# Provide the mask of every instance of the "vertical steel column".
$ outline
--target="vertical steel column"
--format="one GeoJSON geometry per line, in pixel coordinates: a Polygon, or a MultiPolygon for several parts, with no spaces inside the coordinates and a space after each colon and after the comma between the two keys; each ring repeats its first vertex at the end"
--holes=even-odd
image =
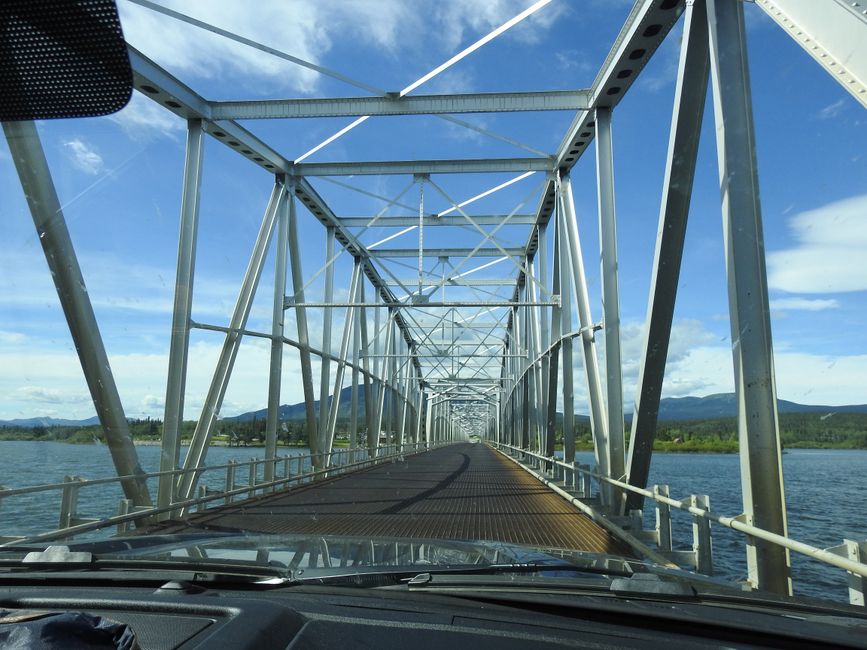
{"type": "MultiPolygon", "coordinates": [[[[609,475],[618,480],[623,480],[625,473],[625,454],[621,348],[620,333],[620,315],[613,158],[613,140],[611,122],[611,108],[599,108],[595,110],[596,126],[597,179],[603,315],[605,337],[606,367],[608,452],[607,462],[609,475]]],[[[623,491],[606,484],[606,488],[610,493],[610,502],[615,511],[622,511],[623,491]]]]}
{"type": "Polygon", "coordinates": [[[284,186],[281,196],[277,219],[277,233],[272,321],[268,400],[265,436],[265,456],[264,477],[265,482],[274,481],[277,441],[277,433],[280,416],[280,399],[282,380],[283,347],[288,249],[289,213],[289,203],[284,186]]]}
{"type": "MultiPolygon", "coordinates": [[[[387,386],[386,381],[383,377],[378,377],[377,381],[379,385],[379,389],[377,395],[378,404],[376,412],[376,436],[378,442],[382,430],[382,426],[387,386]]],[[[388,307],[387,324],[386,323],[385,333],[384,356],[382,366],[384,371],[388,361],[387,356],[390,352],[390,345],[392,338],[392,331],[394,324],[394,320],[391,307],[388,307]]]]}
{"type": "Polygon", "coordinates": [[[295,306],[297,331],[299,344],[299,355],[305,406],[306,430],[308,444],[315,467],[318,468],[319,440],[315,407],[312,366],[306,308],[304,307],[305,299],[304,285],[298,233],[295,188],[294,182],[289,179],[289,251],[293,290],[292,302],[295,306]]]}
{"type": "MultiPolygon", "coordinates": [[[[529,449],[529,435],[531,411],[530,394],[530,369],[527,363],[530,353],[531,330],[527,317],[528,306],[518,307],[517,312],[521,315],[522,353],[525,357],[518,369],[521,383],[521,429],[520,448],[525,450],[529,449]]],[[[518,295],[523,294],[523,302],[527,302],[526,282],[518,295]]]]}
{"type": "Polygon", "coordinates": [[[125,496],[137,505],[150,505],[151,501],[131,436],[98,326],[50,172],[34,123],[29,121],[3,122],[3,130],[58,294],[82,368],[118,476],[137,476],[121,482],[125,496]]]}
{"type": "MultiPolygon", "coordinates": [[[[548,342],[553,342],[548,357],[547,371],[548,377],[546,386],[547,398],[546,421],[546,439],[545,456],[553,457],[555,449],[558,376],[562,326],[561,306],[551,305],[551,324],[548,342]]],[[[562,304],[560,263],[561,257],[559,249],[561,240],[555,214],[553,253],[552,294],[561,297],[562,304]]],[[[572,462],[565,454],[563,459],[567,462],[572,462]]],[[[548,317],[543,307],[543,313],[548,317]]]]}
{"type": "MultiPolygon", "coordinates": [[[[540,419],[540,431],[541,435],[540,446],[541,453],[547,455],[549,432],[547,424],[549,411],[548,407],[549,399],[549,377],[550,355],[548,351],[551,333],[549,325],[549,315],[547,307],[542,306],[538,308],[540,316],[540,324],[539,353],[543,355],[540,361],[540,390],[541,400],[539,405],[540,419]]],[[[548,252],[547,225],[540,225],[538,231],[538,258],[539,280],[544,290],[548,275],[548,252]]],[[[553,430],[549,436],[553,439],[553,430]]]]}
{"type": "Polygon", "coordinates": [[[563,391],[563,418],[564,460],[574,464],[575,456],[574,397],[574,370],[572,329],[573,325],[572,308],[572,298],[570,256],[565,223],[566,216],[560,200],[557,223],[559,244],[559,261],[561,331],[562,338],[561,347],[561,356],[563,391]]]}
{"type": "MultiPolygon", "coordinates": [[[[711,70],[717,135],[720,183],[726,254],[736,394],[739,407],[738,423],[744,508],[748,523],[780,535],[787,535],[787,529],[766,272],[743,10],[741,2],[710,0],[708,6],[711,70]]],[[[750,580],[762,589],[779,593],[791,593],[789,550],[750,537],[747,553],[750,580]]]]}
{"type": "Polygon", "coordinates": [[[398,327],[394,326],[391,332],[391,356],[389,359],[389,368],[387,385],[388,389],[389,406],[388,413],[388,422],[389,442],[393,444],[395,442],[397,433],[398,403],[399,398],[398,389],[399,380],[398,373],[398,356],[400,353],[402,343],[402,339],[399,335],[398,327]]]}
{"type": "MultiPolygon", "coordinates": [[[[200,120],[189,120],[187,138],[182,200],[181,204],[176,277],[164,416],[163,430],[161,441],[160,472],[169,472],[178,468],[180,457],[180,435],[183,418],[188,358],[189,338],[193,292],[202,169],[204,135],[200,120]]],[[[159,507],[166,507],[174,501],[176,481],[174,475],[166,474],[159,477],[157,502],[159,507]]]]}
{"type": "Polygon", "coordinates": [[[217,418],[242,338],[241,330],[245,328],[265,259],[268,247],[274,228],[279,201],[283,194],[283,186],[275,183],[246,271],[220,355],[210,384],[209,389],[184,462],[185,473],[181,475],[178,490],[178,499],[185,500],[193,497],[198,476],[197,470],[202,467],[212,435],[213,425],[217,418]]]}
{"type": "MultiPolygon", "coordinates": [[[[674,102],[646,321],[647,327],[638,376],[627,464],[628,483],[641,488],[646,487],[648,478],[669,345],[685,236],[707,88],[709,61],[706,6],[704,0],[687,5],[674,102]]],[[[642,509],[644,498],[629,492],[626,509],[642,509]]]]}
{"type": "Polygon", "coordinates": [[[407,394],[409,379],[409,371],[411,364],[408,357],[401,369],[403,376],[403,381],[396,377],[397,387],[395,395],[400,400],[399,404],[398,429],[396,433],[396,438],[398,447],[398,451],[402,451],[404,446],[404,440],[408,401],[407,394]]]}
{"type": "MultiPolygon", "coordinates": [[[[359,359],[361,340],[361,324],[358,321],[353,328],[352,377],[351,375],[350,418],[349,430],[351,457],[351,462],[356,462],[356,457],[355,451],[357,447],[358,427],[359,375],[359,359]]],[[[358,313],[356,318],[359,320],[365,317],[360,307],[356,308],[358,313]]],[[[361,286],[357,292],[359,295],[359,302],[363,302],[363,298],[360,297],[361,291],[361,286]]],[[[363,277],[359,275],[359,282],[363,284],[363,277]]]]}
{"type": "MultiPolygon", "coordinates": [[[[594,332],[595,327],[592,320],[584,267],[570,180],[566,175],[561,180],[561,198],[565,226],[564,235],[569,243],[574,290],[575,290],[585,369],[597,467],[600,474],[610,476],[608,445],[607,416],[600,379],[594,332]]],[[[603,500],[609,495],[603,494],[603,500]]]]}
{"type": "MultiPolygon", "coordinates": [[[[367,312],[366,308],[362,307],[360,313],[361,359],[362,359],[364,398],[365,422],[367,433],[367,444],[368,454],[371,458],[375,452],[377,440],[374,434],[374,419],[375,411],[373,402],[374,394],[371,384],[369,357],[369,346],[367,312]]],[[[365,285],[362,278],[359,288],[360,292],[359,302],[363,305],[366,301],[365,292],[365,285]]]]}
{"type": "Polygon", "coordinates": [[[423,435],[422,425],[422,421],[424,410],[425,399],[423,390],[421,388],[421,376],[417,369],[414,371],[417,384],[416,391],[416,414],[413,435],[413,441],[417,446],[422,440],[423,435]]]}
{"type": "MultiPolygon", "coordinates": [[[[319,399],[319,417],[320,453],[326,453],[331,450],[327,448],[328,430],[327,432],[329,410],[328,399],[328,393],[330,386],[330,359],[332,331],[333,309],[326,306],[323,310],[323,332],[321,346],[322,353],[321,362],[321,375],[319,399]]],[[[326,227],[326,263],[324,297],[323,303],[328,304],[333,303],[334,271],[333,257],[334,259],[335,227],[326,227]]],[[[334,400],[340,397],[335,395],[334,400]]]]}
{"type": "Polygon", "coordinates": [[[428,394],[425,399],[426,401],[425,426],[425,440],[427,448],[429,449],[432,443],[436,441],[433,431],[434,422],[433,419],[433,412],[434,408],[433,403],[433,399],[437,396],[434,394],[428,394]]]}
{"type": "MultiPolygon", "coordinates": [[[[353,330],[356,307],[347,307],[339,357],[335,376],[335,380],[329,412],[323,447],[323,452],[327,455],[332,451],[340,402],[340,396],[345,373],[345,361],[348,355],[350,342],[353,330]]],[[[357,302],[357,291],[361,273],[360,259],[356,258],[352,272],[348,300],[350,304],[357,302]]]]}
{"type": "MultiPolygon", "coordinates": [[[[528,375],[532,381],[532,426],[534,433],[532,437],[536,452],[542,451],[542,441],[544,424],[543,415],[543,407],[545,399],[542,390],[540,363],[537,359],[541,351],[541,335],[539,329],[539,307],[527,305],[527,309],[530,340],[528,375]]],[[[533,303],[538,302],[536,281],[528,276],[526,286],[528,302],[533,303]]],[[[527,258],[527,267],[530,271],[534,271],[534,258],[527,258]]]]}
{"type": "MultiPolygon", "coordinates": [[[[381,420],[381,398],[383,390],[382,374],[385,363],[385,359],[380,356],[382,353],[382,338],[383,334],[380,330],[381,312],[381,308],[375,307],[373,310],[374,314],[373,343],[373,389],[372,393],[373,403],[372,419],[371,422],[375,430],[375,434],[376,446],[379,447],[381,420]]],[[[375,295],[375,301],[378,302],[382,299],[378,291],[375,295]]]]}

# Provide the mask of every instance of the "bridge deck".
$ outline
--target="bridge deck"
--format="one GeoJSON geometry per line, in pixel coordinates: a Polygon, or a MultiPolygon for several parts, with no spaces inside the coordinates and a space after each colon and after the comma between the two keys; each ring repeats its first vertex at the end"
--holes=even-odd
{"type": "MultiPolygon", "coordinates": [[[[496,540],[509,543],[630,555],[630,550],[574,507],[517,466],[482,444],[459,444],[407,457],[405,461],[385,464],[191,515],[186,522],[197,527],[238,528],[262,533],[423,538],[458,540],[496,540]]],[[[183,530],[185,523],[172,523],[166,532],[183,530]]]]}

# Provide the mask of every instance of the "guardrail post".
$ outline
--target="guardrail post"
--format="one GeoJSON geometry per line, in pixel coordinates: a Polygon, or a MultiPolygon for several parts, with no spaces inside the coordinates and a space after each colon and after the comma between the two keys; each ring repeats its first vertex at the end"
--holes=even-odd
{"type": "Polygon", "coordinates": [[[255,488],[257,481],[257,471],[258,467],[257,465],[258,461],[256,458],[252,458],[249,462],[249,479],[248,484],[250,489],[248,493],[248,498],[252,498],[255,493],[255,488]]]}
{"type": "MultiPolygon", "coordinates": [[[[122,498],[119,502],[117,511],[117,515],[121,516],[129,514],[134,508],[134,502],[130,499],[122,498]]],[[[116,529],[118,536],[127,533],[131,527],[131,521],[125,521],[118,524],[116,529]]]]}
{"type": "MultiPolygon", "coordinates": [[[[209,490],[206,485],[198,485],[198,496],[200,499],[204,498],[208,496],[209,490]]],[[[207,502],[201,502],[196,505],[196,511],[199,512],[203,510],[207,509],[207,502]]]]}
{"type": "MultiPolygon", "coordinates": [[[[693,551],[695,555],[696,570],[700,573],[707,575],[713,575],[711,528],[709,520],[699,515],[693,515],[693,551]]],[[[710,511],[709,499],[708,495],[690,495],[689,500],[690,506],[710,511]]]]}
{"type": "MultiPolygon", "coordinates": [[[[237,461],[233,459],[228,462],[226,474],[225,492],[230,492],[234,490],[235,484],[235,478],[237,461]]],[[[233,496],[228,494],[225,498],[225,504],[228,505],[232,502],[233,496]]]]}
{"type": "MultiPolygon", "coordinates": [[[[838,546],[826,549],[827,551],[856,562],[864,563],[867,558],[867,540],[860,542],[854,540],[844,539],[844,543],[838,546]]],[[[855,574],[847,571],[848,581],[849,600],[850,604],[855,605],[865,606],[865,593],[867,593],[867,578],[855,574]]]]}
{"type": "Polygon", "coordinates": [[[592,480],[587,472],[590,470],[590,466],[579,464],[579,470],[584,470],[580,472],[580,482],[579,480],[580,487],[579,491],[581,495],[581,498],[586,498],[588,499],[592,497],[592,480]]]}
{"type": "MultiPolygon", "coordinates": [[[[670,506],[657,500],[656,501],[656,524],[655,528],[657,545],[660,551],[669,552],[672,550],[672,536],[670,506]]],[[[669,485],[653,485],[653,492],[654,498],[669,496],[669,485]]]]}
{"type": "Polygon", "coordinates": [[[291,457],[289,454],[286,454],[283,459],[283,474],[282,479],[286,479],[290,478],[290,466],[289,468],[291,457]]]}
{"type": "Polygon", "coordinates": [[[73,520],[77,518],[77,504],[80,485],[78,485],[82,479],[78,476],[67,476],[63,477],[65,485],[62,489],[59,522],[58,528],[67,528],[73,525],[73,520]]]}

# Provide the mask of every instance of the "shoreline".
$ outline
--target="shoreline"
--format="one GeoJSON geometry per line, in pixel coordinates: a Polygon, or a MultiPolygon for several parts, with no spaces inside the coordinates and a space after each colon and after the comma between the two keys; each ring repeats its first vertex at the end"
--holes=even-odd
{"type": "MultiPolygon", "coordinates": [[[[719,454],[732,455],[738,453],[738,449],[700,448],[692,448],[676,449],[667,444],[666,448],[654,448],[652,452],[666,454],[719,454]]],[[[99,441],[76,441],[45,439],[28,439],[0,438],[0,442],[52,442],[71,445],[93,445],[102,446],[107,443],[99,441]]],[[[821,445],[811,446],[798,445],[783,448],[782,453],[785,454],[792,450],[842,450],[865,451],[863,447],[821,445]]],[[[266,444],[260,443],[241,445],[230,445],[227,441],[219,440],[213,440],[210,446],[215,447],[242,449],[264,449],[266,444]]],[[[160,440],[133,440],[134,447],[157,447],[161,445],[160,440]]],[[[278,448],[289,448],[308,449],[307,445],[285,444],[278,444],[278,448]]],[[[593,452],[593,447],[577,447],[575,452],[593,452]]],[[[336,444],[333,449],[349,449],[348,445],[336,444]]],[[[189,447],[189,440],[181,442],[181,447],[189,447]]],[[[562,446],[557,446],[555,450],[562,453],[562,446]]]]}

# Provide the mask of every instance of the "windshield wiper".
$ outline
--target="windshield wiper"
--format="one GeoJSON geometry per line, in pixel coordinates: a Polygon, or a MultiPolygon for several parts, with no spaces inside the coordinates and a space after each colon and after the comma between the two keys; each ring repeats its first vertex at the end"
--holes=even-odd
{"type": "Polygon", "coordinates": [[[497,582],[506,581],[515,585],[515,574],[553,581],[562,580],[579,580],[584,574],[592,574],[594,583],[605,577],[628,577],[632,575],[632,571],[621,569],[608,569],[600,567],[584,567],[566,562],[532,562],[479,565],[431,566],[420,572],[418,567],[381,567],[369,566],[345,567],[341,573],[326,573],[302,578],[303,570],[296,572],[295,584],[350,585],[362,587],[402,587],[417,588],[429,582],[436,575],[437,585],[444,585],[449,582],[460,580],[467,583],[477,584],[490,576],[497,576],[497,582]]]}
{"type": "Polygon", "coordinates": [[[196,574],[198,579],[208,576],[261,579],[272,580],[276,578],[281,583],[292,579],[291,569],[280,563],[272,562],[268,564],[212,558],[197,558],[179,557],[171,559],[130,559],[107,556],[103,557],[88,552],[78,551],[71,551],[65,546],[50,546],[42,551],[30,551],[23,558],[6,559],[0,558],[0,569],[36,571],[88,571],[111,570],[188,572],[196,574]]]}

